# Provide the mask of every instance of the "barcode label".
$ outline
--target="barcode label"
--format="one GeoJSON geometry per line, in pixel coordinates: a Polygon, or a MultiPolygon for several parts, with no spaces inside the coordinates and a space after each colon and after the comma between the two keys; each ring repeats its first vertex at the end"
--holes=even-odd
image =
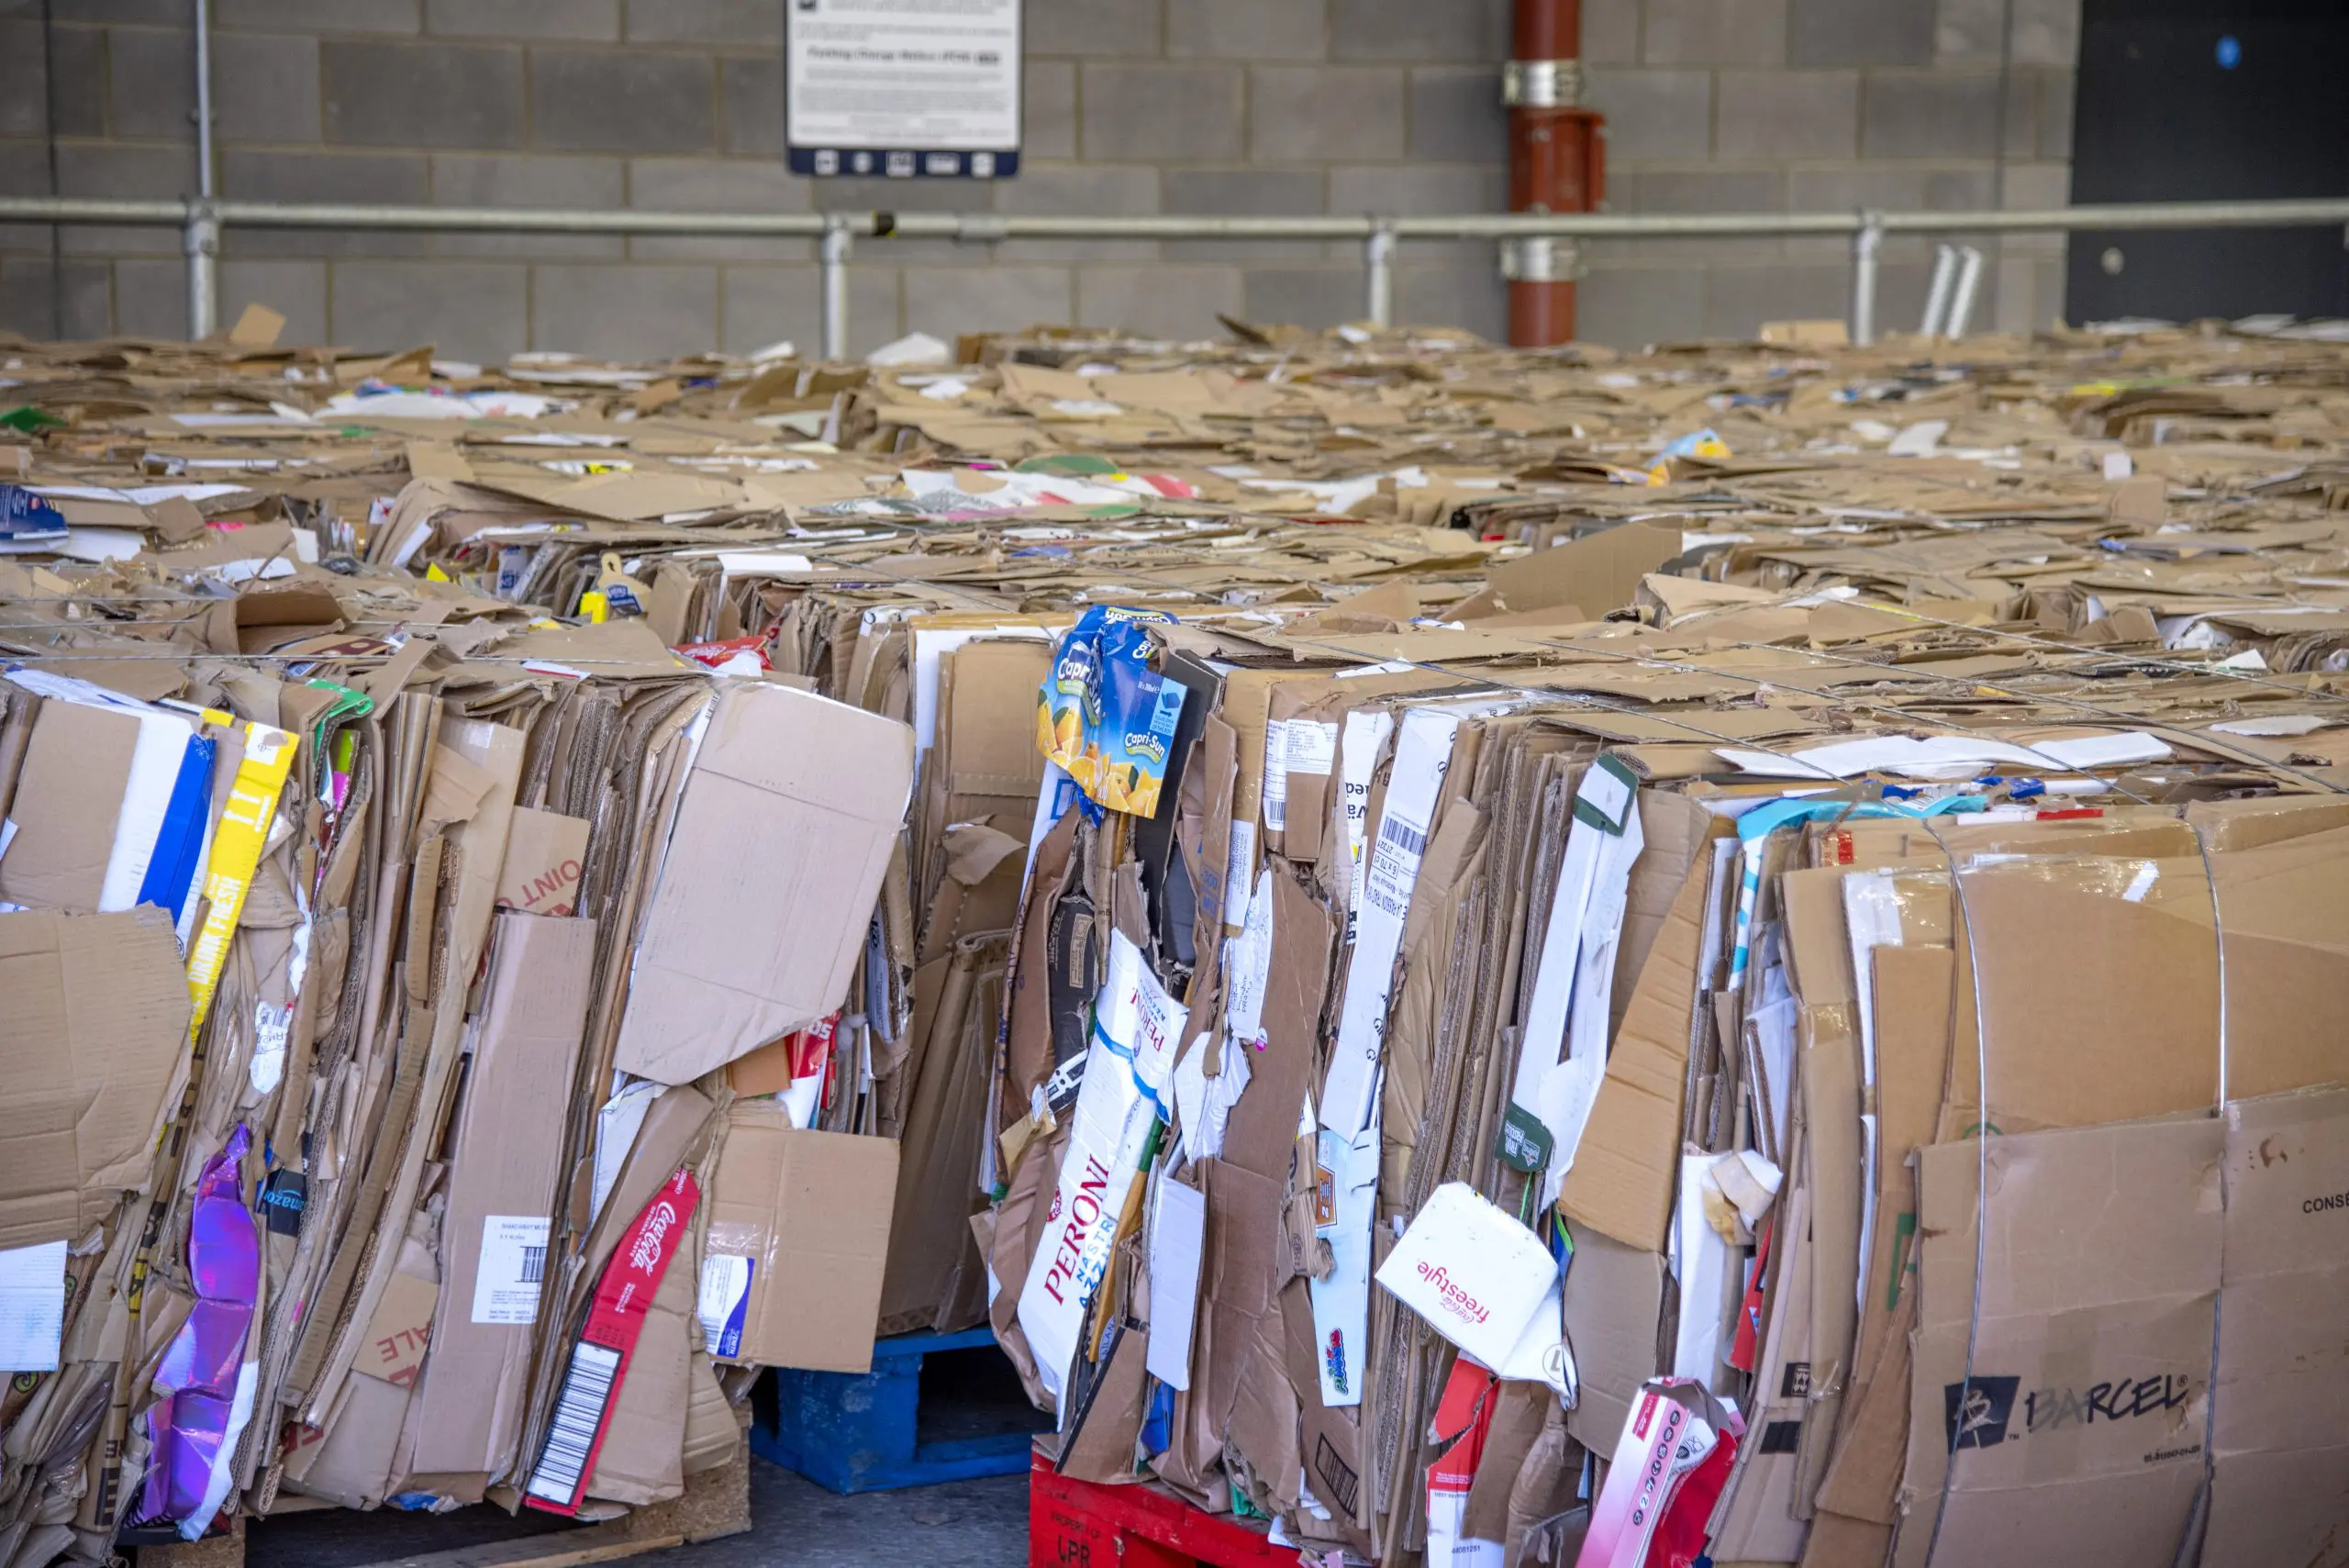
{"type": "Polygon", "coordinates": [[[1390,813],[1383,818],[1380,828],[1381,839],[1414,857],[1423,854],[1427,840],[1425,830],[1390,813]]]}
{"type": "Polygon", "coordinates": [[[1365,900],[1397,920],[1405,917],[1427,840],[1427,830],[1389,810],[1382,817],[1365,879],[1365,900]]]}
{"type": "Polygon", "coordinates": [[[1338,724],[1295,718],[1287,723],[1286,765],[1289,773],[1326,776],[1332,771],[1335,762],[1339,735],[1338,724]]]}
{"type": "Polygon", "coordinates": [[[490,1215],[484,1217],[482,1237],[476,1258],[471,1315],[473,1323],[529,1327],[537,1320],[550,1234],[550,1220],[544,1216],[490,1215]]]}
{"type": "Polygon", "coordinates": [[[575,1347],[538,1464],[528,1487],[530,1495],[568,1507],[575,1501],[623,1359],[619,1351],[582,1340],[575,1347]]]}
{"type": "Polygon", "coordinates": [[[1289,723],[1284,720],[1271,720],[1267,724],[1265,751],[1261,789],[1261,818],[1267,832],[1285,832],[1289,723]]]}

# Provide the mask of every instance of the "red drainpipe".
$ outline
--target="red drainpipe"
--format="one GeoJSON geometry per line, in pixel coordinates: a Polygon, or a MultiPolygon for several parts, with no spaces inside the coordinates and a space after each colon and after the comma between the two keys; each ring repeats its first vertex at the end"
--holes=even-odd
{"type": "MultiPolygon", "coordinates": [[[[1518,212],[1578,212],[1597,210],[1604,197],[1603,116],[1581,106],[1580,0],[1515,0],[1512,56],[1504,72],[1504,97],[1509,115],[1509,206],[1518,212]]],[[[1544,347],[1572,340],[1575,325],[1575,276],[1579,274],[1579,249],[1571,240],[1530,239],[1511,241],[1504,249],[1504,271],[1509,281],[1509,340],[1516,347],[1544,347]]]]}

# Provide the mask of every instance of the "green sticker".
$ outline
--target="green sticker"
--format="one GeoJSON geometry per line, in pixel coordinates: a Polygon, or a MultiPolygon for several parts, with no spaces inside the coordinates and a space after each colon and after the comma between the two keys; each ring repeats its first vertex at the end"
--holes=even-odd
{"type": "Polygon", "coordinates": [[[1098,475],[1120,472],[1117,464],[1098,454],[1085,453],[1050,453],[1025,459],[1016,465],[1014,472],[1064,476],[1098,475]]]}
{"type": "Polygon", "coordinates": [[[1887,1312],[1897,1309],[1904,1276],[1908,1269],[1909,1244],[1917,1229],[1917,1218],[1914,1213],[1904,1212],[1898,1217],[1896,1227],[1896,1239],[1889,1264],[1886,1307],[1887,1312]]]}
{"type": "Polygon", "coordinates": [[[1575,819],[1618,837],[1625,831],[1636,795],[1637,778],[1627,764],[1609,753],[1599,756],[1580,782],[1572,811],[1575,819]]]}
{"type": "Polygon", "coordinates": [[[1530,1174],[1545,1168],[1553,1149],[1553,1136],[1537,1117],[1521,1107],[1512,1104],[1505,1115],[1498,1151],[1500,1159],[1512,1168],[1530,1174]]]}

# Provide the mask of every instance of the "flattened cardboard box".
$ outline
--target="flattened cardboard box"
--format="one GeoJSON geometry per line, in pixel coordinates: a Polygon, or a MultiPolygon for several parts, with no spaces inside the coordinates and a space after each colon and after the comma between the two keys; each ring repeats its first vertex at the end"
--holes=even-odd
{"type": "Polygon", "coordinates": [[[2221,1274],[2221,1123],[2206,1116],[2184,1118],[1930,1145],[1920,1159],[1922,1266],[1907,1476],[1911,1528],[1930,1529],[1934,1568],[2009,1562],[2168,1562],[2184,1535],[2204,1480],[2214,1320],[2221,1274]]]}
{"type": "Polygon", "coordinates": [[[747,1262],[750,1271],[738,1348],[727,1361],[812,1370],[869,1372],[892,1219],[899,1151],[893,1140],[794,1129],[781,1106],[746,1101],[735,1104],[717,1173],[706,1245],[704,1312],[708,1315],[708,1282],[722,1271],[747,1262]]]}
{"type": "Polygon", "coordinates": [[[912,779],[913,735],[903,724],[787,687],[736,681],[722,689],[703,736],[640,927],[614,1065],[671,1085],[684,1084],[768,1041],[820,1019],[839,1006],[866,940],[867,919],[904,817],[912,779]]]}
{"type": "Polygon", "coordinates": [[[503,865],[499,874],[495,900],[496,906],[546,916],[574,915],[590,828],[584,818],[522,806],[513,808],[503,865]]]}
{"type": "Polygon", "coordinates": [[[1614,1043],[1589,1123],[1562,1189],[1559,1207],[1569,1218],[1637,1251],[1663,1254],[1673,1207],[1692,1016],[1701,983],[1698,970],[1709,866],[1701,856],[1692,865],[1648,953],[1614,1043]]]}
{"type": "Polygon", "coordinates": [[[96,912],[140,730],[139,719],[132,713],[51,699],[39,704],[8,811],[17,830],[0,862],[0,900],[84,914],[96,912]]]}
{"type": "Polygon", "coordinates": [[[486,1000],[455,1140],[441,1244],[442,1302],[421,1390],[413,1467],[422,1473],[499,1474],[513,1460],[525,1411],[539,1293],[532,1288],[545,1273],[548,1220],[557,1202],[569,1106],[561,1087],[572,1082],[592,987],[596,922],[506,911],[496,916],[486,1000]]]}
{"type": "Polygon", "coordinates": [[[2349,1091],[2334,1090],[2232,1103],[2227,1108],[2228,1182],[2218,1376],[2211,1441],[2214,1465],[2210,1517],[2203,1561],[2208,1564],[2337,1562],[2349,1514],[2349,1360],[2342,1354],[2343,1319],[2349,1307],[2349,1091]]]}
{"type": "Polygon", "coordinates": [[[117,914],[76,916],[41,910],[0,914],[0,1061],[8,1064],[7,1093],[0,1097],[0,1247],[14,1248],[76,1238],[112,1208],[120,1192],[145,1183],[168,1092],[184,1059],[193,1003],[169,914],[157,906],[117,914]]]}

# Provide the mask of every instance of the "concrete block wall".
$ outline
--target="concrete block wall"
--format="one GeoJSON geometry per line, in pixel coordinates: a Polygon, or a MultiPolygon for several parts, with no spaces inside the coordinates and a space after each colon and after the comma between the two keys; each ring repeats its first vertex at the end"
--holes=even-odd
{"type": "MultiPolygon", "coordinates": [[[[1609,207],[1618,211],[1963,209],[2062,206],[2069,198],[2072,95],[2081,0],[1583,0],[1587,100],[1609,116],[1609,207]]],[[[1849,242],[1842,239],[1608,243],[1590,247],[1580,306],[1589,335],[1612,342],[1746,331],[1771,317],[1843,316],[1849,305],[1849,242]]],[[[2061,318],[2065,246],[2058,237],[1959,237],[1988,253],[1975,327],[2021,330],[2061,318]]],[[[1879,326],[1915,326],[1921,314],[1933,243],[1912,238],[1886,243],[1878,307],[1879,326]]]]}
{"type": "MultiPolygon", "coordinates": [[[[1506,150],[1498,63],[1508,52],[1508,0],[1028,0],[1024,173],[1000,184],[796,179],[783,169],[782,0],[214,0],[219,191],[246,199],[796,211],[873,207],[1121,214],[1486,211],[1506,205],[1506,150]]],[[[2059,202],[2065,195],[2077,0],[1584,0],[1591,100],[1611,116],[1611,207],[1621,211],[2059,202]]],[[[818,339],[818,282],[808,241],[228,231],[219,264],[224,315],[257,300],[286,314],[289,336],[375,349],[433,341],[447,355],[493,359],[533,347],[629,357],[818,339]]],[[[939,333],[1071,319],[1175,335],[1212,335],[1216,313],[1323,325],[1362,314],[1362,269],[1352,243],[863,241],[852,277],[852,346],[861,350],[915,328],[939,333]]],[[[176,198],[195,187],[192,0],[0,0],[0,192],[176,198]]],[[[1583,309],[1585,334],[1612,343],[1743,330],[1772,316],[1842,314],[1849,272],[1841,242],[1593,247],[1583,309]]],[[[37,335],[184,334],[185,285],[175,230],[0,225],[0,327],[37,335]]],[[[1506,301],[1489,244],[1408,245],[1397,275],[1397,314],[1500,336],[1506,301]]],[[[2002,325],[2051,318],[2061,255],[2009,241],[1994,299],[2002,325]]],[[[1887,275],[1887,320],[1913,317],[1923,265],[1912,246],[1887,275]]]]}

